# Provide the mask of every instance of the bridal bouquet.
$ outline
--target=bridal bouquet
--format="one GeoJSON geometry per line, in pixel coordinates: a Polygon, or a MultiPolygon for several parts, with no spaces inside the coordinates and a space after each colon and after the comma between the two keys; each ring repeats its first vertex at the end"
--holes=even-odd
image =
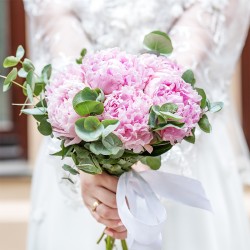
{"type": "MultiPolygon", "coordinates": [[[[14,67],[5,80],[3,85],[4,91],[8,90],[13,83],[21,87],[27,98],[21,110],[22,113],[32,115],[37,121],[38,129],[43,135],[55,137],[61,140],[61,150],[53,155],[63,157],[71,157],[74,163],[72,166],[64,164],[63,169],[73,176],[82,171],[92,174],[99,174],[103,172],[118,176],[130,171],[132,166],[139,161],[155,170],[159,169],[161,164],[161,155],[169,150],[176,144],[185,140],[191,143],[195,143],[195,130],[198,126],[205,132],[210,132],[211,128],[206,112],[220,111],[222,103],[210,103],[203,89],[196,87],[194,73],[190,70],[183,71],[183,67],[166,57],[173,49],[170,39],[164,32],[154,31],[145,36],[144,44],[148,52],[140,55],[133,55],[116,48],[102,50],[86,56],[86,49],[82,51],[81,56],[77,61],[63,68],[51,76],[51,65],[46,65],[40,74],[35,73],[35,67],[29,59],[22,60],[25,52],[20,45],[15,56],[7,57],[4,62],[4,67],[14,67]],[[23,85],[15,82],[17,75],[26,79],[23,85]],[[19,72],[15,66],[21,64],[19,72]],[[32,104],[32,109],[27,107],[32,104]]],[[[107,249],[113,249],[114,239],[107,237],[106,241],[107,249]]],[[[123,249],[128,249],[124,240],[122,243],[123,249]]],[[[128,233],[131,233],[128,224],[128,233]]],[[[129,198],[126,194],[124,200],[129,198]]],[[[71,180],[69,175],[66,179],[71,180]]]]}

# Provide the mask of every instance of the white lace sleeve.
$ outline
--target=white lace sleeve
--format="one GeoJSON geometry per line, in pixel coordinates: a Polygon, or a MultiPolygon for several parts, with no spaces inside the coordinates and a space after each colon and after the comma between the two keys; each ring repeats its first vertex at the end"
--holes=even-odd
{"type": "MultiPolygon", "coordinates": [[[[234,147],[234,157],[235,165],[240,167],[241,171],[247,172],[250,177],[249,161],[247,148],[240,125],[239,119],[230,106],[233,102],[229,100],[229,86],[237,61],[241,54],[249,26],[250,10],[249,0],[192,0],[190,1],[184,1],[182,6],[176,5],[175,12],[179,17],[170,30],[170,35],[173,42],[174,50],[172,57],[188,68],[194,69],[198,85],[204,88],[208,94],[209,99],[213,101],[223,101],[225,105],[223,112],[213,116],[212,122],[215,128],[223,125],[226,134],[231,137],[231,146],[234,147]],[[230,121],[229,116],[234,120],[230,121]]],[[[184,142],[182,145],[175,147],[172,152],[167,154],[162,160],[166,164],[179,173],[190,174],[191,166],[200,152],[197,145],[192,146],[184,142]],[[191,156],[194,160],[189,160],[191,156]]]]}
{"type": "Polygon", "coordinates": [[[62,0],[24,0],[26,12],[28,16],[28,20],[30,51],[30,55],[38,67],[41,65],[52,62],[53,66],[59,67],[69,61],[77,58],[82,48],[89,47],[89,42],[84,33],[77,14],[77,10],[80,0],[72,0],[68,1],[62,0]]]}

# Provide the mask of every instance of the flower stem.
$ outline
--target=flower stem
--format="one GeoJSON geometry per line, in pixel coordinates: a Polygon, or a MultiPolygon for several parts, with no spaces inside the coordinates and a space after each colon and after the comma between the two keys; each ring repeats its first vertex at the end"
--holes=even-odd
{"type": "Polygon", "coordinates": [[[105,234],[104,231],[98,240],[97,243],[98,244],[99,244],[103,238],[105,234]]]}
{"type": "MultiPolygon", "coordinates": [[[[20,87],[25,90],[27,89],[20,84],[14,81],[10,81],[12,82],[16,85],[20,87]]],[[[8,78],[2,75],[0,75],[0,77],[5,79],[8,78]]]]}
{"type": "Polygon", "coordinates": [[[126,240],[121,240],[122,249],[124,250],[128,250],[128,249],[127,245],[126,240]]]}

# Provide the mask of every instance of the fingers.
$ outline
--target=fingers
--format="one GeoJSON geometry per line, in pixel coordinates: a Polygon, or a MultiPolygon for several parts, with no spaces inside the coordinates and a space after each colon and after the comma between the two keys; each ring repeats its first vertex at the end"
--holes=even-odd
{"type": "Polygon", "coordinates": [[[98,200],[103,204],[111,208],[117,208],[116,199],[116,195],[112,192],[102,187],[97,187],[95,192],[94,197],[98,200]]]}
{"type": "Polygon", "coordinates": [[[114,176],[109,175],[105,173],[104,173],[97,175],[92,175],[82,172],[80,173],[81,177],[81,183],[82,191],[91,189],[91,187],[100,186],[114,193],[116,193],[117,188],[118,178],[114,176]]]}
{"type": "Polygon", "coordinates": [[[127,235],[127,231],[119,232],[116,231],[112,229],[108,228],[103,231],[108,235],[116,239],[120,239],[121,240],[126,239],[127,235]]]}
{"type": "Polygon", "coordinates": [[[103,204],[101,204],[97,207],[96,212],[97,213],[102,217],[108,219],[116,220],[120,220],[120,219],[117,209],[114,209],[107,206],[103,204]]]}

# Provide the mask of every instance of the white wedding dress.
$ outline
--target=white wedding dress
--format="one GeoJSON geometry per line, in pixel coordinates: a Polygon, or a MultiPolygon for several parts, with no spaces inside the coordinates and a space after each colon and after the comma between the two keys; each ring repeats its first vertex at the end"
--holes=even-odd
{"type": "MultiPolygon", "coordinates": [[[[135,53],[141,49],[143,36],[154,29],[168,32],[173,40],[174,50],[172,57],[185,66],[194,68],[198,84],[205,89],[212,101],[224,101],[225,106],[222,112],[211,116],[213,128],[212,134],[199,133],[195,146],[184,142],[163,157],[162,170],[190,176],[199,179],[203,184],[214,209],[214,214],[168,201],[164,201],[168,213],[168,217],[163,234],[163,250],[250,250],[250,241],[249,224],[243,203],[242,178],[250,184],[248,152],[241,129],[239,120],[229,96],[229,83],[242,50],[249,25],[250,5],[248,0],[193,0],[188,1],[178,0],[25,0],[25,7],[30,20],[30,34],[31,56],[38,66],[53,61],[55,67],[65,64],[70,59],[76,58],[81,48],[85,47],[90,51],[117,46],[135,53]]],[[[43,143],[34,173],[32,195],[32,211],[30,223],[28,245],[28,250],[97,250],[104,249],[104,245],[96,245],[96,241],[104,227],[96,222],[82,203],[79,188],[79,179],[74,186],[61,178],[64,174],[61,168],[62,162],[58,158],[49,156],[49,152],[56,151],[57,143],[47,138],[43,143]]]]}

